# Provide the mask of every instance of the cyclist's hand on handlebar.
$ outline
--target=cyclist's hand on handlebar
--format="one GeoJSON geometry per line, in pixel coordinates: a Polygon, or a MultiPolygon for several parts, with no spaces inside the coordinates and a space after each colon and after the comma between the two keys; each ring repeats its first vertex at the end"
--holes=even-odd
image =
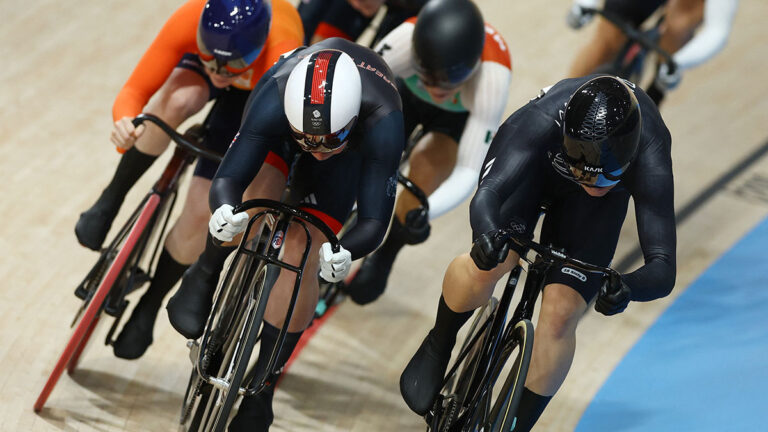
{"type": "Polygon", "coordinates": [[[670,72],[670,68],[668,63],[661,63],[657,75],[655,79],[655,84],[660,88],[664,90],[672,90],[676,88],[679,84],[682,78],[682,75],[678,67],[674,68],[672,72],[670,72]]]}
{"type": "Polygon", "coordinates": [[[594,9],[598,7],[597,1],[593,0],[575,0],[568,13],[566,16],[566,21],[568,25],[574,29],[578,29],[589,23],[594,18],[594,13],[588,11],[585,9],[594,9]]]}
{"type": "Polygon", "coordinates": [[[209,221],[209,231],[212,236],[221,241],[230,241],[238,234],[245,230],[250,216],[245,212],[233,214],[233,207],[228,204],[224,204],[215,210],[209,221]]]}
{"type": "Polygon", "coordinates": [[[139,137],[143,134],[145,127],[142,123],[138,128],[133,125],[131,117],[123,117],[114,123],[114,127],[110,139],[113,144],[122,152],[123,152],[131,148],[139,137]]]}
{"type": "Polygon", "coordinates": [[[406,215],[404,226],[407,237],[407,244],[414,245],[422,243],[427,240],[430,234],[431,228],[429,221],[428,212],[421,208],[410,210],[406,215]]]}
{"type": "Polygon", "coordinates": [[[595,304],[595,310],[607,316],[615,315],[624,311],[630,302],[631,290],[618,276],[613,282],[611,277],[605,277],[597,297],[595,304]]]}
{"type": "Polygon", "coordinates": [[[330,243],[324,242],[319,251],[320,275],[325,281],[332,282],[338,282],[343,280],[348,274],[350,270],[352,261],[351,257],[351,253],[339,245],[339,252],[334,253],[330,243]]]}
{"type": "Polygon", "coordinates": [[[495,231],[480,235],[474,242],[471,250],[470,255],[476,266],[481,270],[488,271],[494,268],[505,260],[509,250],[509,242],[498,238],[495,231]]]}

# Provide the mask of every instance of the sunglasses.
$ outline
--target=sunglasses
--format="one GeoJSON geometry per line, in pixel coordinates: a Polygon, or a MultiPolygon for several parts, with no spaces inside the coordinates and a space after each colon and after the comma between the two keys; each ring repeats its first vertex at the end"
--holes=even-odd
{"type": "Polygon", "coordinates": [[[337,150],[342,146],[346,144],[349,138],[349,129],[343,129],[335,133],[323,135],[311,135],[298,130],[291,126],[291,136],[305,152],[316,153],[329,153],[337,150]]]}
{"type": "Polygon", "coordinates": [[[314,153],[329,153],[334,151],[347,144],[352,125],[353,125],[357,117],[354,117],[345,128],[332,134],[316,135],[305,133],[295,128],[291,125],[290,132],[292,137],[299,145],[303,151],[314,153]]]}
{"type": "Polygon", "coordinates": [[[247,71],[250,65],[246,63],[243,59],[238,59],[226,62],[221,61],[213,56],[202,52],[202,49],[198,55],[203,66],[213,73],[229,78],[235,77],[247,71]]]}
{"type": "Polygon", "coordinates": [[[611,172],[593,172],[590,170],[585,170],[586,166],[580,167],[572,165],[568,165],[570,171],[574,177],[574,181],[585,186],[593,188],[600,188],[612,186],[620,182],[620,176],[624,173],[624,169],[620,168],[611,172]]]}

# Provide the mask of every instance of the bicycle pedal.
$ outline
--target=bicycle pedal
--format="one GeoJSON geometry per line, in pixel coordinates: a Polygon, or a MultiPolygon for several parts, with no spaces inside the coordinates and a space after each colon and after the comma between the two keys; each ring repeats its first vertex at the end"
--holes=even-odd
{"type": "Polygon", "coordinates": [[[133,280],[136,287],[137,288],[146,283],[151,281],[151,278],[147,272],[142,269],[137,267],[133,275],[133,280]]]}
{"type": "Polygon", "coordinates": [[[74,291],[74,295],[78,298],[84,301],[87,297],[88,299],[89,292],[84,286],[84,284],[80,284],[74,291]]]}
{"type": "Polygon", "coordinates": [[[114,317],[118,319],[120,318],[130,302],[124,299],[116,304],[113,302],[105,302],[104,311],[109,315],[114,317]]]}

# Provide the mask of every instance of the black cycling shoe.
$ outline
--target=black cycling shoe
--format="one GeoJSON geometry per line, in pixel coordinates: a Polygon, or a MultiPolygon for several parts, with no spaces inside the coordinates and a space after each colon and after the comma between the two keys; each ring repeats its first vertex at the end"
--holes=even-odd
{"type": "Polygon", "coordinates": [[[113,351],[115,356],[120,358],[132,360],[140,358],[146,351],[153,341],[153,336],[154,316],[146,316],[146,313],[138,307],[133,311],[131,316],[124,326],[121,332],[113,343],[113,351]]]}
{"type": "Polygon", "coordinates": [[[364,305],[373,302],[383,294],[386,288],[387,281],[395,259],[395,255],[388,256],[378,251],[376,251],[364,260],[359,270],[353,279],[345,289],[352,301],[359,305],[364,305]]]}
{"type": "Polygon", "coordinates": [[[113,220],[117,213],[117,210],[101,204],[97,201],[92,207],[81,214],[75,226],[75,233],[79,243],[85,247],[95,251],[99,251],[111,227],[113,220]]]}
{"type": "Polygon", "coordinates": [[[430,332],[410,361],[400,377],[400,391],[409,408],[423,417],[431,407],[436,396],[440,391],[450,357],[450,351],[446,354],[442,354],[430,330],[430,332]]]}
{"type": "Polygon", "coordinates": [[[171,325],[181,334],[189,339],[196,339],[202,335],[209,314],[211,310],[213,297],[218,281],[219,273],[209,271],[202,266],[198,260],[185,271],[179,290],[170,298],[166,308],[171,325]]]}
{"type": "Polygon", "coordinates": [[[239,410],[230,423],[228,430],[230,432],[267,432],[274,419],[272,407],[272,391],[266,390],[252,397],[245,397],[242,401],[239,410]]]}

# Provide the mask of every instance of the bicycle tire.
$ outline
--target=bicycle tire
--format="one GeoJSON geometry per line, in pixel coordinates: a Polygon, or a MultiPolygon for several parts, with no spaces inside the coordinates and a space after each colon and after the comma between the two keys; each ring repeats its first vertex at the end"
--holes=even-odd
{"type": "MultiPolygon", "coordinates": [[[[498,299],[491,297],[487,303],[479,309],[475,316],[467,334],[462,343],[459,353],[463,352],[474,336],[478,326],[482,325],[496,310],[498,306],[498,299]]],[[[461,387],[458,384],[458,378],[465,374],[469,367],[471,367],[468,360],[473,359],[478,348],[482,344],[483,336],[481,336],[476,346],[466,357],[463,365],[458,369],[456,374],[447,382],[445,387],[448,389],[448,393],[455,393],[463,396],[461,387]]],[[[463,385],[468,385],[468,382],[464,382],[463,385]]]]}
{"type": "Polygon", "coordinates": [[[523,319],[516,324],[512,333],[512,340],[508,342],[507,348],[515,344],[518,348],[518,353],[501,391],[491,412],[493,423],[491,430],[493,432],[509,431],[514,430],[517,418],[516,414],[520,403],[532,355],[534,336],[533,324],[528,319],[523,319]]]}
{"type": "MultiPolygon", "coordinates": [[[[436,403],[441,405],[434,407],[433,412],[440,413],[442,418],[437,422],[437,431],[450,430],[455,426],[456,421],[469,415],[473,417],[474,413],[470,413],[465,405],[477,367],[477,363],[481,348],[487,336],[488,326],[482,329],[486,335],[481,335],[474,346],[458,367],[455,374],[449,378],[441,393],[445,396],[437,398],[436,403]],[[444,406],[443,401],[454,397],[458,406],[453,411],[450,406],[444,406]]],[[[485,305],[478,309],[466,335],[463,341],[459,353],[463,352],[482,326],[497,311],[498,301],[495,297],[491,297],[485,305]]]]}
{"type": "MultiPolygon", "coordinates": [[[[230,264],[230,269],[216,293],[212,310],[207,322],[203,339],[206,351],[203,355],[201,367],[203,373],[208,374],[210,369],[218,371],[222,360],[220,349],[224,344],[236,317],[242,315],[242,310],[245,306],[244,298],[246,294],[245,283],[254,273],[254,259],[248,255],[238,254],[230,264]]],[[[199,430],[206,409],[212,386],[203,381],[194,365],[190,374],[190,379],[182,404],[180,420],[180,426],[182,430],[193,431],[199,430]]],[[[197,362],[199,354],[191,351],[190,358],[193,363],[197,362]]]]}
{"type": "Polygon", "coordinates": [[[61,375],[68,366],[74,354],[78,350],[82,353],[81,345],[84,350],[84,338],[87,332],[92,329],[93,322],[101,311],[104,300],[122,271],[134,247],[144,233],[146,227],[162,199],[156,194],[152,194],[147,200],[136,222],[130,231],[123,246],[110,266],[74,331],[47,380],[33,407],[35,412],[40,412],[61,375]]]}
{"type": "Polygon", "coordinates": [[[207,414],[207,420],[204,425],[204,431],[223,432],[226,428],[230,413],[239,395],[240,388],[248,368],[248,363],[257,340],[271,289],[267,282],[274,283],[275,278],[270,277],[270,273],[280,269],[274,265],[266,264],[258,270],[253,286],[254,290],[247,290],[256,294],[248,300],[252,302],[246,311],[241,332],[239,337],[230,338],[229,343],[223,347],[224,359],[219,370],[219,375],[231,375],[227,390],[213,386],[206,408],[207,414]],[[217,403],[217,399],[221,400],[223,395],[223,403],[217,403]]]}

